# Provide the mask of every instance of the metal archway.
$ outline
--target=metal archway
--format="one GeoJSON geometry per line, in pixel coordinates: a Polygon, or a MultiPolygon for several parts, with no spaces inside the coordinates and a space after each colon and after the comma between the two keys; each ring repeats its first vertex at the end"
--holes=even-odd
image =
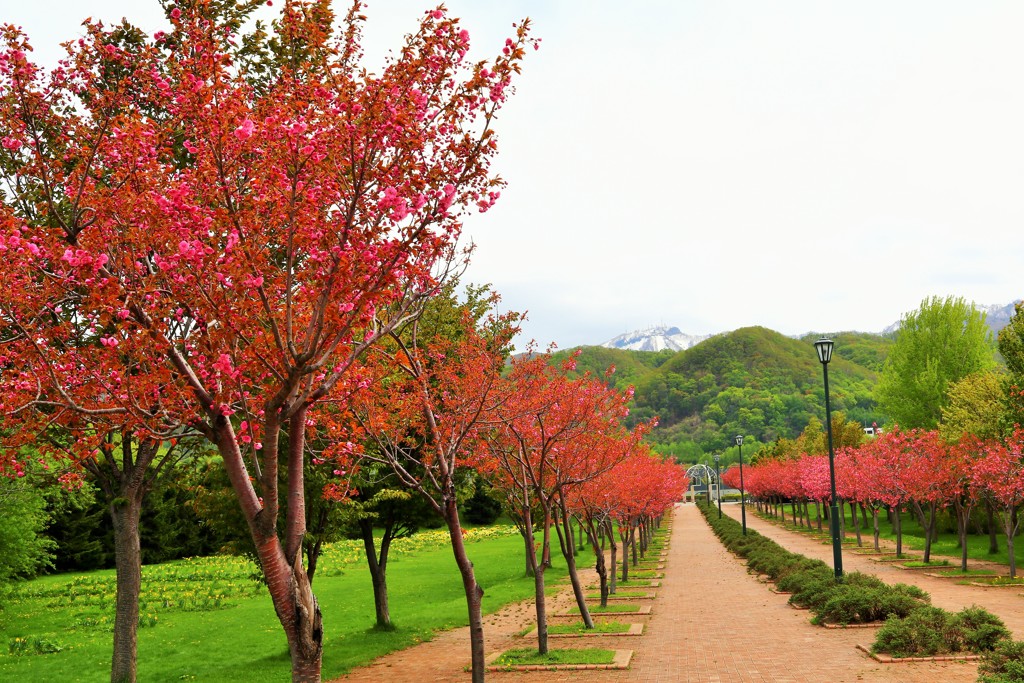
{"type": "Polygon", "coordinates": [[[692,466],[687,469],[686,474],[687,478],[692,482],[700,482],[706,484],[718,484],[718,479],[716,476],[714,469],[705,464],[701,463],[692,466]]]}
{"type": "Polygon", "coordinates": [[[695,501],[697,495],[706,495],[717,500],[720,494],[720,484],[713,468],[705,464],[701,463],[689,467],[686,471],[686,475],[690,482],[691,487],[687,495],[692,495],[695,501]],[[703,484],[706,488],[704,493],[698,494],[695,484],[703,484]]]}

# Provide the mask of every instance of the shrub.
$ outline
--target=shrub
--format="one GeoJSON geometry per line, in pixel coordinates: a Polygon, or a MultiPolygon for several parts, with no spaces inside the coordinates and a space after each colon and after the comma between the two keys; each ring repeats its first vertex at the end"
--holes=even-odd
{"type": "Polygon", "coordinates": [[[1020,641],[1003,640],[997,643],[992,651],[984,652],[978,669],[979,673],[978,683],[1024,683],[1024,642],[1020,641]]]}
{"type": "Polygon", "coordinates": [[[840,583],[836,581],[834,575],[816,577],[809,581],[797,592],[792,595],[789,600],[791,604],[816,610],[820,609],[832,596],[840,583]]]}
{"type": "Polygon", "coordinates": [[[977,653],[991,651],[998,643],[1009,639],[1011,634],[999,617],[980,607],[972,605],[953,615],[950,621],[948,640],[951,646],[958,645],[954,650],[966,650],[977,653]]]}
{"type": "Polygon", "coordinates": [[[931,656],[948,651],[943,635],[947,628],[950,614],[944,610],[929,606],[921,606],[904,618],[893,618],[888,620],[878,633],[871,649],[876,653],[887,653],[895,657],[931,656]]]}
{"type": "Polygon", "coordinates": [[[831,623],[849,624],[854,623],[867,623],[883,621],[891,617],[906,617],[914,610],[923,605],[919,600],[899,592],[890,590],[888,586],[876,587],[868,587],[853,585],[842,585],[835,590],[832,595],[816,613],[816,620],[831,623]]]}
{"type": "Polygon", "coordinates": [[[819,566],[815,566],[807,567],[801,570],[788,573],[782,576],[777,580],[776,585],[778,590],[786,592],[797,593],[801,591],[811,582],[827,580],[833,576],[833,570],[823,563],[819,566]]]}

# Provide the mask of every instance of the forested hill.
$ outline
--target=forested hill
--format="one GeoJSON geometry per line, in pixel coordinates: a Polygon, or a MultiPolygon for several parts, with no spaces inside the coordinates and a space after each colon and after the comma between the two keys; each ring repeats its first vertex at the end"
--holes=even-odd
{"type": "MultiPolygon", "coordinates": [[[[749,327],[715,336],[683,351],[646,352],[582,346],[577,369],[602,376],[610,364],[617,367],[610,381],[620,388],[630,384],[636,386],[634,418],[639,420],[658,415],[660,423],[651,438],[660,452],[679,456],[684,461],[695,462],[701,454],[722,451],[732,444],[734,435],[742,433],[764,444],[779,437],[795,438],[813,416],[824,422],[824,390],[822,372],[813,343],[816,337],[794,339],[762,327],[749,327]]],[[[872,394],[877,375],[893,341],[890,337],[864,333],[834,334],[835,348],[829,371],[832,410],[845,412],[848,418],[869,426],[874,422],[883,423],[883,416],[876,411],[872,394]]],[[[572,350],[557,353],[561,358],[572,350]]]]}

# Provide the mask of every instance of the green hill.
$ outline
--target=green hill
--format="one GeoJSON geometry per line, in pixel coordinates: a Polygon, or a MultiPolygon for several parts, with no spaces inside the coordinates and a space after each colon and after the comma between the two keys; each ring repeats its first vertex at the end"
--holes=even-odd
{"type": "MultiPolygon", "coordinates": [[[[813,417],[824,422],[824,390],[822,370],[813,345],[814,338],[793,339],[763,327],[749,327],[716,336],[681,352],[644,352],[583,346],[577,365],[579,372],[589,370],[600,377],[611,363],[617,367],[611,381],[617,386],[636,386],[634,420],[659,416],[659,425],[650,438],[658,451],[693,463],[703,454],[724,451],[733,444],[734,435],[741,433],[763,444],[780,437],[795,438],[813,417]]],[[[860,333],[835,334],[835,349],[829,372],[832,408],[867,426],[884,420],[874,406],[872,393],[878,372],[893,341],[889,337],[860,333]]],[[[564,358],[565,351],[555,355],[564,358]]]]}

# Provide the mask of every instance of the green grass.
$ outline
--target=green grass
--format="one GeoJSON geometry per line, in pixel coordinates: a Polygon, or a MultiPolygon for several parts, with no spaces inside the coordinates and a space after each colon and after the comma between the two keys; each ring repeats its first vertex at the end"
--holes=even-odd
{"type": "Polygon", "coordinates": [[[614,621],[596,622],[593,629],[587,629],[584,624],[580,623],[566,624],[554,624],[548,626],[548,634],[555,634],[606,633],[624,633],[629,630],[630,624],[614,621]]]}
{"type": "MultiPolygon", "coordinates": [[[[143,568],[143,616],[151,615],[156,624],[139,629],[139,681],[273,682],[290,679],[290,665],[286,641],[265,589],[246,578],[252,567],[233,558],[202,558],[143,568]],[[219,605],[209,599],[210,594],[221,595],[219,605]]],[[[425,532],[393,548],[388,573],[391,612],[395,631],[373,631],[374,609],[369,573],[357,542],[336,544],[321,560],[313,586],[323,613],[324,635],[323,677],[326,681],[386,653],[430,639],[435,631],[467,624],[467,613],[462,585],[445,532],[425,532]]],[[[60,681],[64,683],[109,681],[112,638],[113,570],[43,577],[20,585],[0,618],[0,681],[60,681]],[[18,648],[17,638],[37,638],[60,647],[60,653],[8,656],[10,647],[18,648]]],[[[483,609],[489,614],[506,604],[533,597],[533,579],[524,577],[521,538],[514,530],[497,527],[470,532],[467,545],[480,585],[484,588],[483,609]]],[[[564,563],[559,556],[547,578],[551,585],[565,579],[564,563]]],[[[589,552],[579,559],[582,567],[593,559],[589,552]]]]}
{"type": "Polygon", "coordinates": [[[906,567],[916,568],[935,567],[948,567],[952,565],[948,560],[942,559],[944,560],[932,560],[928,562],[914,560],[900,563],[906,567]]]}
{"type": "MultiPolygon", "coordinates": [[[[990,554],[988,534],[969,534],[967,539],[968,559],[992,561],[1008,566],[1009,562],[1005,533],[997,533],[999,552],[990,554]]],[[[904,550],[921,552],[924,548],[924,535],[915,515],[907,510],[901,514],[902,537],[904,550]]],[[[951,526],[947,526],[947,531],[941,531],[937,539],[932,543],[931,552],[933,556],[937,555],[951,557],[956,562],[961,555],[954,522],[950,519],[951,526]]],[[[884,512],[879,512],[880,538],[895,542],[896,536],[884,512]]],[[[1015,540],[1015,560],[1018,568],[1024,568],[1024,537],[1018,536],[1015,540]]],[[[854,538],[854,528],[848,505],[844,507],[846,532],[849,538],[854,538]]],[[[862,528],[861,533],[865,548],[873,544],[870,515],[867,528],[862,528]]],[[[791,506],[786,506],[786,526],[791,529],[791,506]]],[[[822,523],[826,534],[828,529],[827,520],[822,523]]],[[[813,517],[814,513],[812,508],[812,524],[817,524],[813,517]]]]}
{"type": "Polygon", "coordinates": [[[994,586],[1015,586],[1024,585],[1024,577],[1019,576],[1012,579],[1008,577],[984,578],[980,577],[975,580],[976,582],[994,586]]]}
{"type": "Polygon", "coordinates": [[[583,649],[552,649],[545,655],[539,655],[535,649],[517,649],[506,651],[493,664],[497,666],[553,665],[584,664],[611,664],[614,659],[614,652],[611,650],[591,648],[583,649]]]}
{"type": "MultiPolygon", "coordinates": [[[[592,615],[625,612],[635,612],[640,609],[640,605],[633,603],[610,603],[604,607],[588,605],[588,610],[592,615]]],[[[578,614],[580,609],[575,606],[571,612],[578,614]]]]}
{"type": "MultiPolygon", "coordinates": [[[[618,591],[614,593],[610,593],[608,597],[628,598],[641,597],[645,597],[650,593],[647,591],[632,590],[634,591],[618,591]]],[[[585,596],[588,599],[600,600],[601,596],[599,592],[594,593],[590,593],[585,596]]]]}
{"type": "Polygon", "coordinates": [[[993,577],[994,573],[992,570],[982,569],[968,569],[966,572],[962,571],[958,568],[954,569],[950,569],[938,572],[935,573],[944,577],[967,577],[976,576],[993,577]]]}

